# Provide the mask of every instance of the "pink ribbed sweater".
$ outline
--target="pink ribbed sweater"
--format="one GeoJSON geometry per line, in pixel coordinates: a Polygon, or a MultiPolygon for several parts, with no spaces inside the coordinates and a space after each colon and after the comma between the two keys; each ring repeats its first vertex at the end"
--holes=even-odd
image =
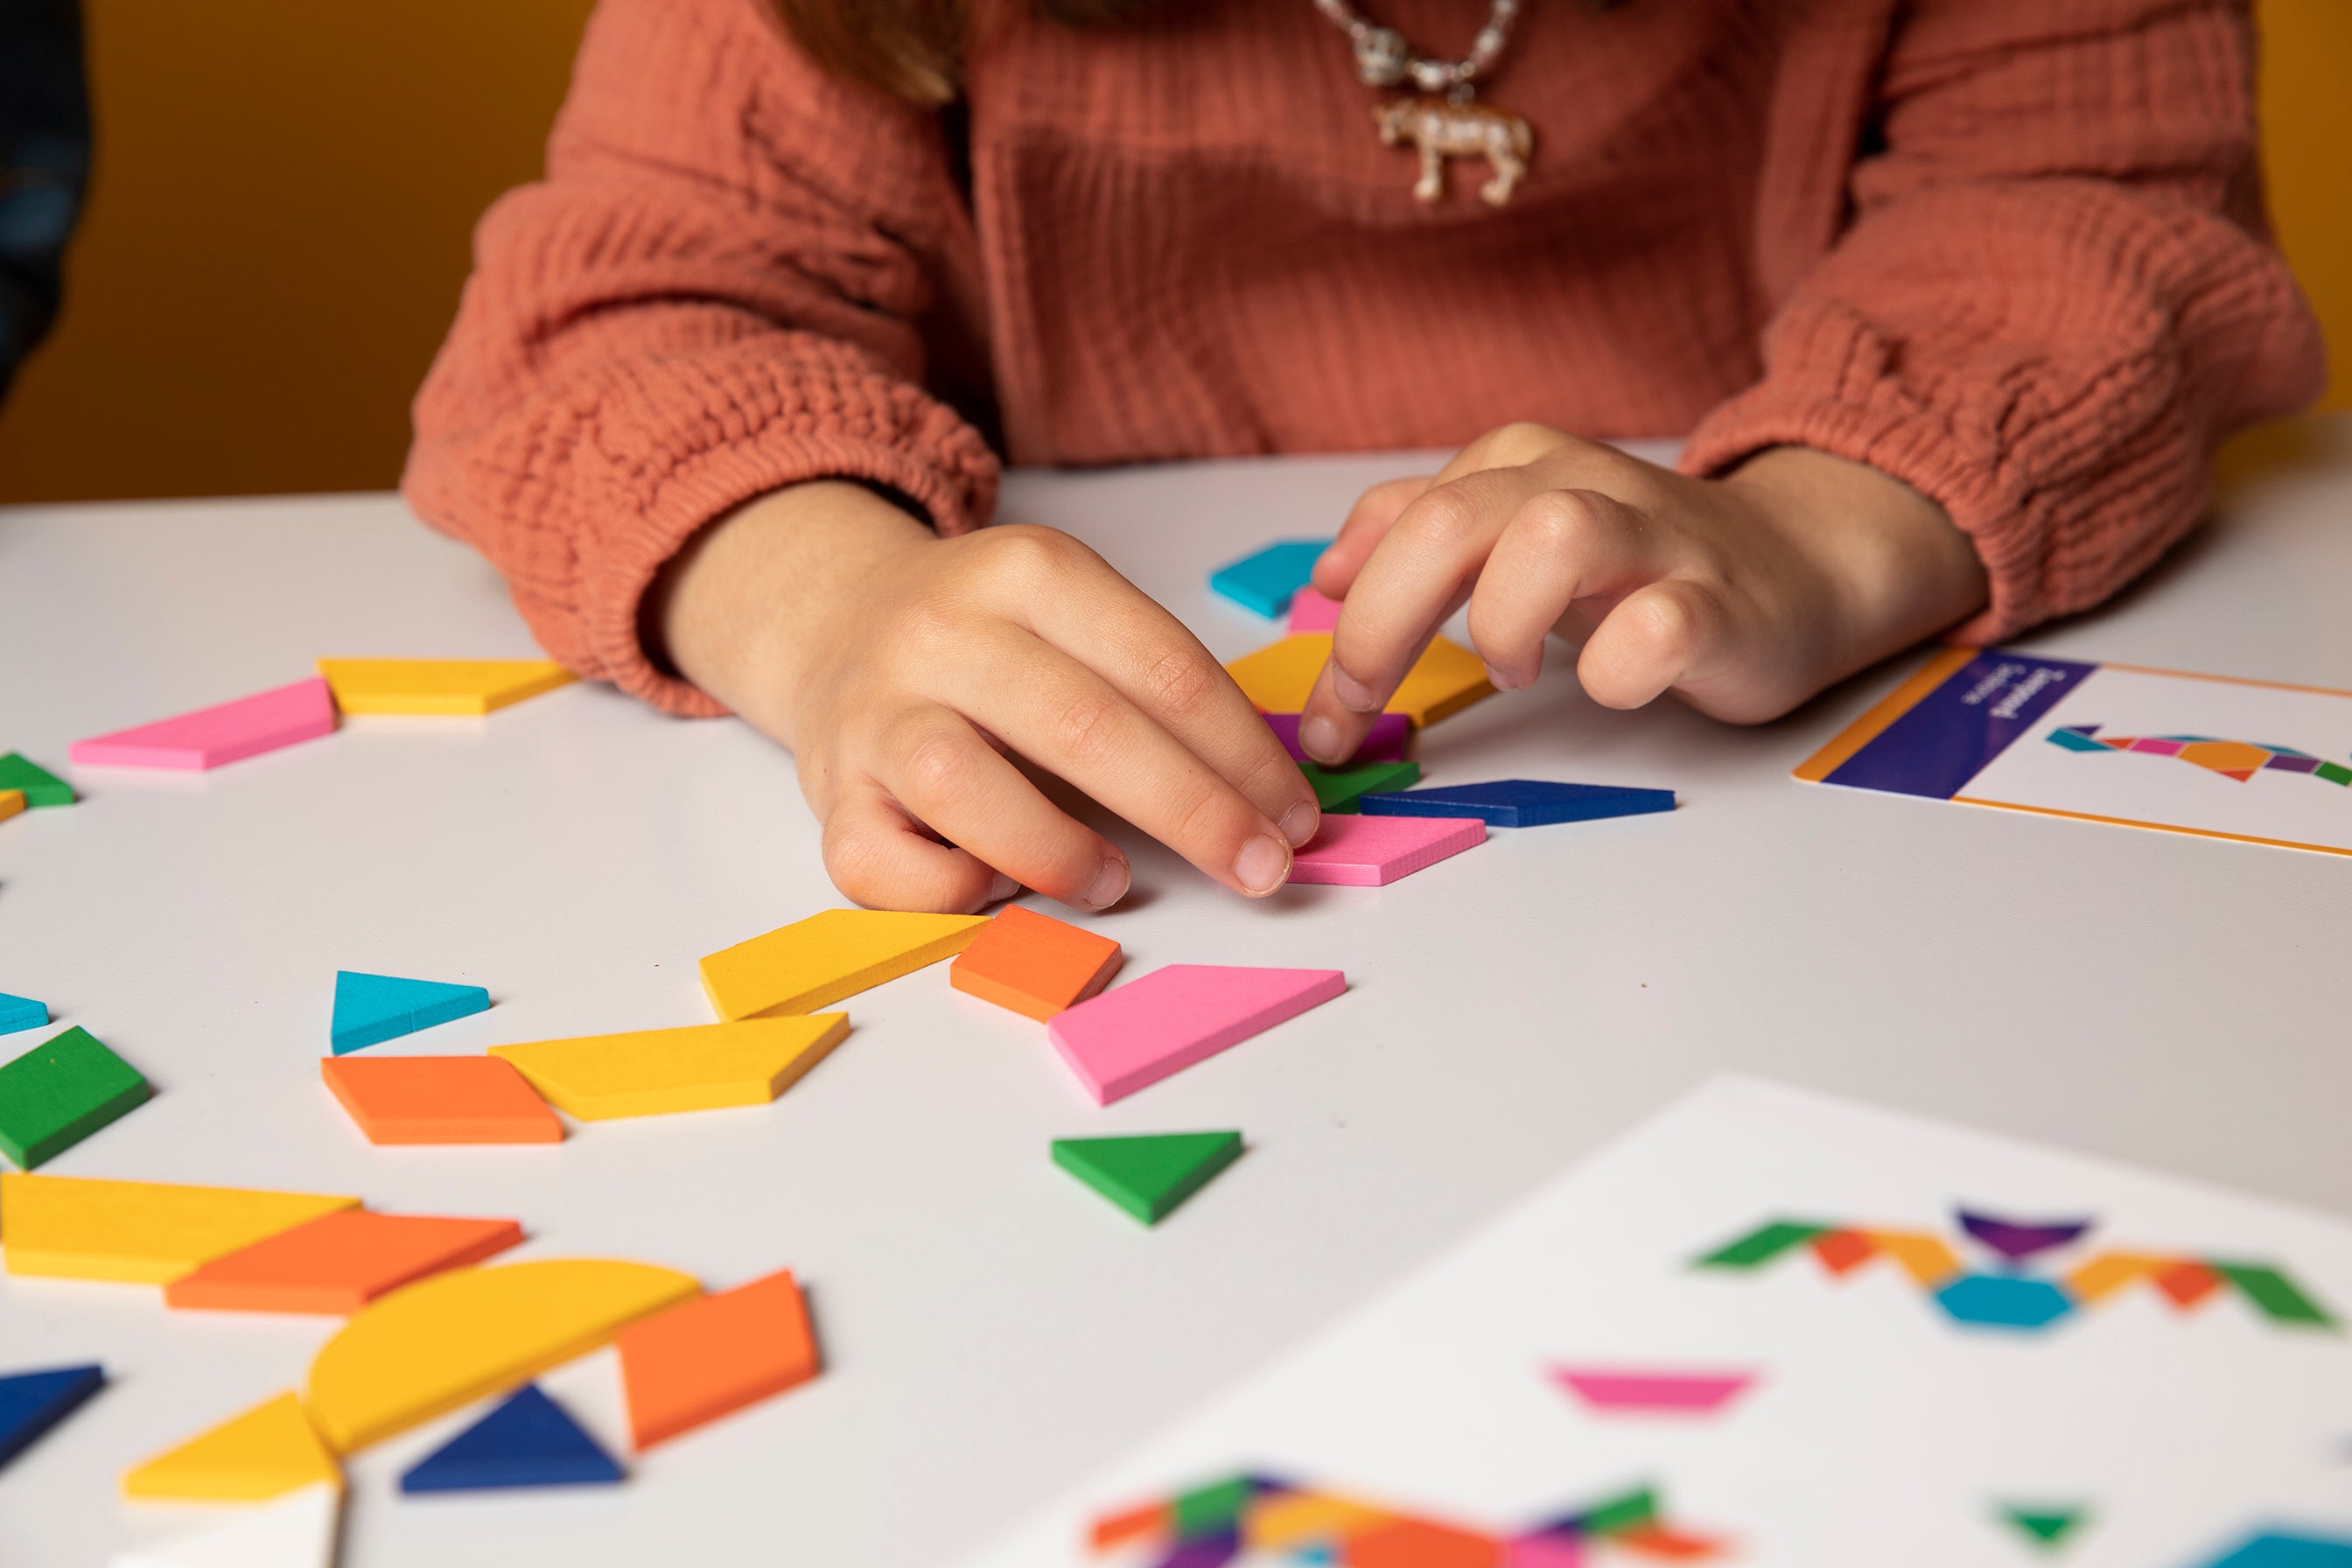
{"type": "MultiPolygon", "coordinates": [[[[590,26],[541,182],[508,195],[484,217],[458,321],[418,398],[405,492],[420,515],[484,551],[554,657],[681,712],[717,705],[649,663],[636,631],[639,599],[659,567],[702,525],[764,490],[820,476],[853,476],[895,489],[950,532],[987,521],[1003,453],[1022,464],[1091,464],[1243,453],[1452,445],[1514,419],[1598,437],[1690,433],[1685,468],[1705,475],[1772,444],[1804,444],[1877,466],[1937,499],[1974,540],[1993,581],[1991,607],[1965,631],[1990,637],[2100,600],[2155,560],[2204,505],[2210,446],[2228,426],[2306,401],[2323,377],[2316,328],[2264,232],[2250,100],[2252,35],[2243,0],[1534,0],[1486,96],[1533,124],[1532,172],[1501,211],[1475,199],[1483,165],[1456,163],[1444,202],[1415,203],[1411,153],[1380,145],[1344,40],[1303,0],[1172,0],[1141,23],[1076,32],[1009,10],[971,55],[966,103],[941,118],[826,78],[797,53],[759,0],[604,0],[590,26]]],[[[1370,10],[1434,52],[1465,47],[1486,0],[1374,0],[1370,10]]]]}

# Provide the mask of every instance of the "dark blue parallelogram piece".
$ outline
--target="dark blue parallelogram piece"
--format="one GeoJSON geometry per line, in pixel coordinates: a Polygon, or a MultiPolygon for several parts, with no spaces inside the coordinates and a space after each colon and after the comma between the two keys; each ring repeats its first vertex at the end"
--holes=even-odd
{"type": "Polygon", "coordinates": [[[1494,826],[1516,828],[1674,810],[1676,802],[1673,791],[1515,779],[1457,786],[1442,786],[1361,796],[1360,808],[1363,815],[1476,817],[1494,826]]]}

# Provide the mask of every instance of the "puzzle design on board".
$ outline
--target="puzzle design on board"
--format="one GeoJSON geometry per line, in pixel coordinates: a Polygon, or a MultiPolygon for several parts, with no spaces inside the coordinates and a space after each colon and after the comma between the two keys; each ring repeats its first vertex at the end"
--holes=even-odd
{"type": "Polygon", "coordinates": [[[2250,742],[2194,734],[2133,736],[2099,735],[2099,724],[2078,724],[2053,730],[2046,739],[2063,749],[2080,752],[2125,752],[2176,758],[2234,781],[2246,782],[2263,770],[2305,774],[2339,786],[2352,786],[2352,768],[2274,742],[2250,742]]]}

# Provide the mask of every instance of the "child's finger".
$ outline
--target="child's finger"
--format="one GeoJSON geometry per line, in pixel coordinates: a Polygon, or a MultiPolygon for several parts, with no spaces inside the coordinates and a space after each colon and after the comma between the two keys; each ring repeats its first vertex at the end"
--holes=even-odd
{"type": "Polygon", "coordinates": [[[1733,627],[1724,603],[1707,588],[1685,579],[1655,582],[1627,595],[1604,616],[1585,643],[1578,662],[1579,678],[1587,693],[1604,706],[1627,709],[1642,706],[1678,683],[1710,670],[1729,645],[1733,627]]]}
{"type": "Polygon", "coordinates": [[[873,780],[861,780],[847,790],[824,820],[823,837],[824,858],[829,876],[846,897],[866,907],[922,912],[973,913],[1020,890],[1017,883],[965,849],[934,840],[873,780]]]}
{"type": "Polygon", "coordinates": [[[1318,590],[1333,598],[1344,597],[1364,563],[1404,508],[1436,482],[1436,475],[1402,477],[1371,486],[1356,500],[1335,542],[1318,561],[1312,580],[1318,590]]]}
{"type": "Polygon", "coordinates": [[[1546,637],[1578,600],[1615,600],[1664,574],[1665,535],[1634,510],[1601,491],[1556,489],[1539,493],[1520,507],[1494,545],[1469,600],[1468,622],[1471,639],[1498,689],[1516,689],[1533,684],[1540,671],[1546,637]]]}
{"type": "Polygon", "coordinates": [[[1125,857],[1117,847],[1060,810],[956,712],[927,704],[890,719],[882,729],[883,750],[870,766],[875,777],[905,810],[929,829],[1017,881],[1076,908],[1091,910],[1108,907],[1125,894],[1130,875],[1125,857]]]}

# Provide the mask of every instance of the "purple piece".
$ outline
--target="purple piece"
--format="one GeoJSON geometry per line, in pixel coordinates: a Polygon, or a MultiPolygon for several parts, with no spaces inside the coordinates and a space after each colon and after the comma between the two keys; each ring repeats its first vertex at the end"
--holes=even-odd
{"type": "Polygon", "coordinates": [[[1956,1210],[1961,1228],[1979,1241],[2014,1263],[2021,1261],[2036,1254],[2070,1244],[2086,1232],[2095,1221],[2088,1217],[2078,1221],[2032,1223],[2010,1221],[1962,1209],[1956,1210]]]}
{"type": "MultiPolygon", "coordinates": [[[[1403,760],[1412,723],[1403,713],[1381,713],[1376,720],[1352,760],[1356,764],[1403,760]]],[[[1299,715],[1295,713],[1269,713],[1261,715],[1296,762],[1310,761],[1298,743],[1299,715]]]]}
{"type": "Polygon", "coordinates": [[[1157,1568],[1223,1568],[1239,1556],[1242,1540],[1236,1531],[1227,1529],[1213,1534],[1193,1537],[1180,1543],[1157,1564],[1157,1568]]]}
{"type": "Polygon", "coordinates": [[[2318,758],[2302,755],[2273,754],[2263,765],[2269,769],[2302,773],[2309,773],[2315,771],[2321,762],[2318,758]]]}

